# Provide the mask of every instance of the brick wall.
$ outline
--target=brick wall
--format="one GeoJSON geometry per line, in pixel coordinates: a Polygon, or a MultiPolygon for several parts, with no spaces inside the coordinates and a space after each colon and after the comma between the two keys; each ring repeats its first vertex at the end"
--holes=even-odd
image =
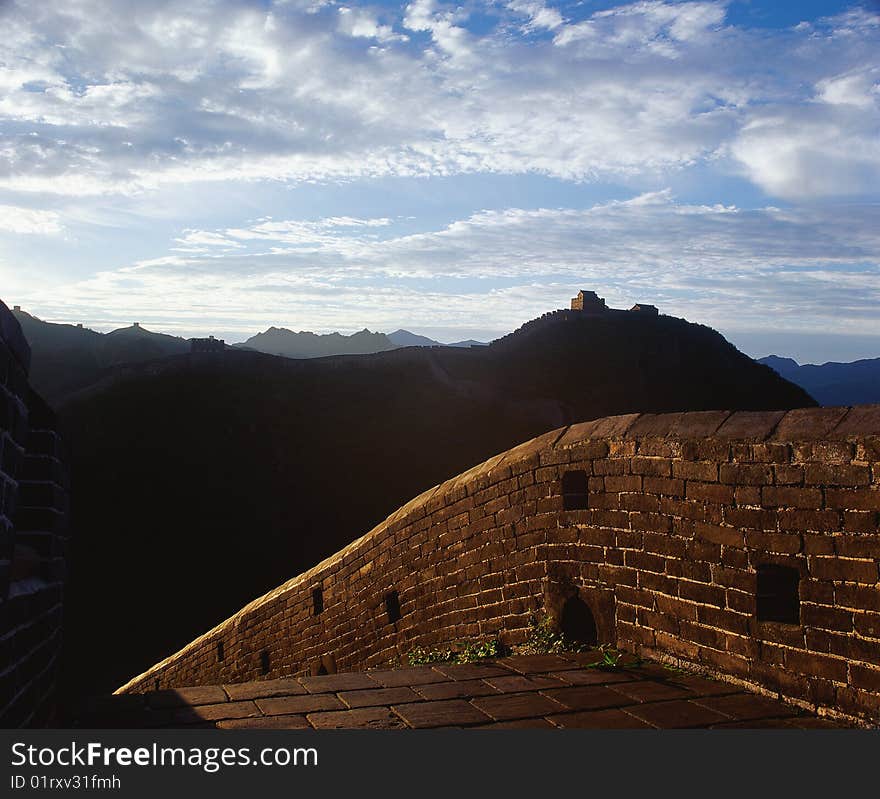
{"type": "Polygon", "coordinates": [[[16,319],[0,301],[0,727],[39,726],[55,723],[57,681],[60,649],[67,512],[67,483],[62,449],[51,410],[30,388],[27,379],[31,353],[16,319]]]}
{"type": "Polygon", "coordinates": [[[638,652],[694,666],[829,713],[880,720],[880,530],[880,406],[815,408],[785,412],[714,412],[610,417],[553,431],[502,454],[422,494],[341,552],[243,608],[239,613],[122,687],[120,692],[276,677],[318,668],[357,669],[385,663],[419,646],[500,634],[510,644],[525,638],[531,612],[557,616],[573,595],[592,609],[600,639],[638,652]],[[390,619],[386,599],[395,591],[401,618],[390,619]]]}

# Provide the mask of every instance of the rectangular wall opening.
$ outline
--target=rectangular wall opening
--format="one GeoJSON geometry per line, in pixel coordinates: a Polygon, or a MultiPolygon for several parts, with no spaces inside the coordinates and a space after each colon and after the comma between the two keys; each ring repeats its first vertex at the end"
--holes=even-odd
{"type": "Polygon", "coordinates": [[[223,641],[217,641],[217,662],[223,662],[225,655],[224,649],[224,645],[223,641]]]}
{"type": "Polygon", "coordinates": [[[756,612],[758,620],[792,624],[800,624],[800,615],[799,592],[800,574],[797,568],[775,564],[758,564],[757,569],[757,587],[756,612]]]}
{"type": "Polygon", "coordinates": [[[317,587],[312,590],[313,610],[313,615],[319,615],[324,611],[323,591],[321,587],[317,587]]]}
{"type": "Polygon", "coordinates": [[[389,623],[397,622],[401,617],[401,611],[398,593],[396,590],[390,592],[385,595],[385,605],[389,623]]]}
{"type": "Polygon", "coordinates": [[[261,666],[261,670],[263,675],[267,675],[270,671],[270,656],[267,650],[262,651],[260,656],[261,666]]]}
{"type": "Polygon", "coordinates": [[[588,477],[585,470],[572,470],[564,473],[562,479],[563,508],[567,510],[588,509],[588,477]]]}

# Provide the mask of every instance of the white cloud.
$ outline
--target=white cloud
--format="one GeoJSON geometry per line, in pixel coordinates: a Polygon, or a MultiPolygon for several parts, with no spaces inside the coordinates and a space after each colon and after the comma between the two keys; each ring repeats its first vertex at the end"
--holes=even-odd
{"type": "Polygon", "coordinates": [[[179,240],[203,245],[204,249],[151,259],[52,290],[53,307],[94,319],[110,310],[146,322],[173,319],[177,330],[203,324],[206,316],[226,330],[251,331],[273,324],[316,330],[393,329],[400,326],[473,328],[476,319],[484,329],[502,332],[554,307],[562,307],[577,288],[595,288],[615,306],[626,307],[636,301],[654,302],[666,312],[730,330],[831,331],[880,335],[880,208],[869,204],[825,208],[741,210],[733,206],[680,204],[666,190],[583,209],[486,210],[438,229],[407,235],[395,234],[385,219],[263,220],[213,231],[187,231],[179,240]],[[382,238],[369,232],[383,229],[382,238]]]}
{"type": "Polygon", "coordinates": [[[398,10],[351,5],[213,0],[183,5],[154,0],[134,4],[73,0],[60,5],[18,1],[3,6],[0,51],[0,125],[7,145],[0,148],[0,189],[81,196],[137,192],[197,180],[331,180],[388,175],[446,175],[469,172],[541,173],[569,180],[614,179],[656,175],[702,163],[722,163],[725,155],[756,185],[785,197],[863,192],[877,172],[877,75],[880,34],[876,17],[862,10],[774,35],[725,25],[725,2],[639,2],[594,13],[575,23],[542,0],[513,0],[492,7],[499,24],[488,30],[470,28],[469,7],[417,0],[398,10]],[[551,33],[553,37],[510,35],[524,24],[527,31],[551,33]]]}
{"type": "Polygon", "coordinates": [[[30,234],[53,235],[61,233],[63,229],[59,215],[55,212],[4,205],[0,205],[0,232],[23,234],[30,234]]]}

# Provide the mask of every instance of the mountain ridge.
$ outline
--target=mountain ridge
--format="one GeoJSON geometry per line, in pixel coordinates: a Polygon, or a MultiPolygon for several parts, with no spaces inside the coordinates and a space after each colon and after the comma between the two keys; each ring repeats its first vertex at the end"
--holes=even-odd
{"type": "Polygon", "coordinates": [[[775,371],[783,377],[808,391],[820,404],[830,406],[867,404],[880,402],[880,358],[859,360],[847,363],[831,361],[821,364],[800,364],[794,359],[771,355],[757,360],[775,371]]]}

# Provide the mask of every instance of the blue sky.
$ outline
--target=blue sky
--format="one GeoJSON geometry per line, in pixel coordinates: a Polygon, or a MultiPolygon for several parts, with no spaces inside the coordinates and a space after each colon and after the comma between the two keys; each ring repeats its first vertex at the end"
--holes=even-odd
{"type": "Polygon", "coordinates": [[[784,354],[809,363],[880,355],[880,3],[731,1],[554,3],[535,0],[355,4],[318,0],[227,0],[35,3],[8,1],[0,4],[0,297],[46,318],[108,330],[131,322],[182,335],[213,333],[236,342],[272,324],[321,332],[405,328],[444,340],[494,337],[551,308],[563,307],[579,288],[595,289],[617,308],[641,301],[720,330],[750,355],[784,354]]]}

